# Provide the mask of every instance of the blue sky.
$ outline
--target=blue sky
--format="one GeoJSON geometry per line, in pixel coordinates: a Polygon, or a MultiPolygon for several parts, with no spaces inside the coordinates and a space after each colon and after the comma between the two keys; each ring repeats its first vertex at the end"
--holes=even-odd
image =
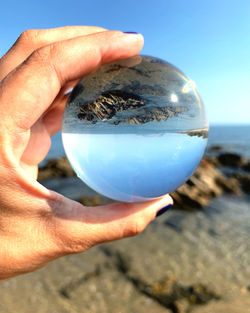
{"type": "Polygon", "coordinates": [[[22,31],[32,28],[46,28],[70,25],[92,25],[125,31],[134,31],[142,33],[145,39],[145,44],[142,53],[162,58],[173,64],[183,71],[190,79],[194,80],[205,104],[207,114],[211,124],[237,124],[246,123],[250,124],[250,0],[212,0],[208,1],[196,0],[156,0],[152,1],[134,0],[121,1],[117,0],[88,0],[66,1],[62,0],[24,1],[3,1],[0,5],[1,14],[0,25],[0,55],[5,53],[22,31]]]}

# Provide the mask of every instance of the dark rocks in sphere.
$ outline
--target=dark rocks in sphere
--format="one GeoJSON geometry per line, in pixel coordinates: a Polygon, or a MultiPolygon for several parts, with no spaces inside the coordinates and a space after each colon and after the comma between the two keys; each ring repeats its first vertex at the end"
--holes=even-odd
{"type": "Polygon", "coordinates": [[[187,110],[187,108],[179,106],[179,107],[170,106],[166,107],[144,107],[148,101],[145,99],[134,93],[127,92],[122,90],[115,90],[103,93],[94,101],[89,103],[80,104],[79,109],[78,118],[84,120],[91,121],[94,125],[99,119],[100,121],[111,120],[111,124],[117,125],[121,123],[136,124],[142,124],[153,121],[157,122],[161,121],[166,121],[168,117],[173,117],[187,110]],[[115,118],[118,113],[124,111],[130,111],[135,113],[128,118],[123,118],[120,116],[117,118],[115,118]],[[138,111],[141,107],[142,109],[138,111]]]}
{"type": "Polygon", "coordinates": [[[181,133],[185,133],[189,136],[191,137],[193,136],[202,137],[203,139],[207,139],[208,137],[208,132],[205,130],[201,129],[199,130],[191,130],[184,132],[179,132],[181,133]]]}
{"type": "Polygon", "coordinates": [[[80,106],[80,112],[78,115],[78,119],[86,119],[89,121],[96,119],[103,120],[107,120],[111,119],[118,112],[129,110],[133,110],[139,108],[144,105],[147,101],[134,94],[119,90],[115,90],[113,91],[106,92],[102,94],[94,101],[90,103],[86,103],[80,106]]]}

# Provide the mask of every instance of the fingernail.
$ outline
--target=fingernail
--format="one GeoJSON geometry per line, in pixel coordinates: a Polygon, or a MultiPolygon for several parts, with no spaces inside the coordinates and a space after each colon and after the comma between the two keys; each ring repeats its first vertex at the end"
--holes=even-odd
{"type": "Polygon", "coordinates": [[[128,31],[129,32],[124,32],[122,33],[129,34],[139,34],[136,32],[128,31]]]}
{"type": "Polygon", "coordinates": [[[166,206],[161,209],[156,213],[156,217],[158,217],[164,213],[173,206],[170,204],[166,206]]]}

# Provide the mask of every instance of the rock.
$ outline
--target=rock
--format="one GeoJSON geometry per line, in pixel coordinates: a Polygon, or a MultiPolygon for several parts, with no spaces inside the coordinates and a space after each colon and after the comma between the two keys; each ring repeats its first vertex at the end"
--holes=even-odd
{"type": "Polygon", "coordinates": [[[250,300],[246,296],[244,297],[240,297],[231,299],[228,301],[215,301],[217,302],[212,301],[212,302],[204,306],[197,306],[193,308],[192,313],[250,313],[250,300]]]}
{"type": "Polygon", "coordinates": [[[190,305],[188,301],[184,298],[183,299],[177,300],[175,303],[176,309],[178,313],[186,313],[190,311],[190,305]]]}
{"type": "Polygon", "coordinates": [[[124,91],[114,90],[115,91],[106,92],[100,95],[95,101],[88,103],[81,104],[79,109],[80,109],[78,116],[79,119],[87,119],[85,120],[96,122],[96,119],[103,120],[111,119],[119,112],[129,110],[134,110],[144,106],[147,101],[139,96],[135,94],[124,91]]]}
{"type": "Polygon", "coordinates": [[[247,161],[246,160],[245,158],[240,155],[235,153],[231,153],[227,152],[228,153],[221,153],[218,157],[218,161],[219,161],[221,165],[226,166],[236,167],[239,168],[245,165],[247,161]]]}
{"type": "Polygon", "coordinates": [[[245,171],[250,172],[250,161],[247,162],[247,163],[242,166],[242,169],[245,171]]]}
{"type": "MultiPolygon", "coordinates": [[[[165,307],[170,309],[174,312],[185,312],[195,305],[200,304],[204,304],[208,303],[213,300],[217,300],[221,298],[207,287],[201,284],[186,286],[181,284],[173,277],[166,277],[157,282],[151,285],[149,285],[140,281],[137,282],[137,287],[140,291],[144,293],[149,297],[155,300],[165,307]]],[[[136,278],[133,279],[136,281],[136,278]]]]}
{"type": "Polygon", "coordinates": [[[220,151],[224,148],[222,146],[218,145],[213,145],[215,146],[211,146],[209,149],[209,151],[213,152],[218,151],[220,151]]]}
{"type": "Polygon", "coordinates": [[[97,195],[93,197],[83,196],[82,197],[78,199],[78,203],[79,202],[84,205],[87,206],[97,206],[102,204],[101,201],[101,200],[100,196],[97,195]]]}
{"type": "Polygon", "coordinates": [[[243,191],[247,193],[250,193],[250,174],[246,173],[237,173],[235,174],[234,175],[235,179],[238,181],[243,191]]]}
{"type": "Polygon", "coordinates": [[[75,173],[66,157],[62,157],[62,158],[55,159],[48,161],[46,165],[40,168],[39,167],[38,177],[38,181],[40,182],[48,179],[55,178],[71,177],[75,175],[75,173]]]}
{"type": "Polygon", "coordinates": [[[205,139],[208,138],[208,130],[206,129],[200,129],[196,130],[192,130],[184,131],[180,131],[180,133],[185,133],[189,136],[191,137],[196,136],[201,137],[205,139]]]}
{"type": "Polygon", "coordinates": [[[174,198],[175,206],[179,209],[192,210],[206,206],[213,198],[222,194],[225,192],[228,193],[239,195],[241,194],[240,186],[236,178],[228,178],[222,174],[220,170],[217,169],[209,159],[204,158],[196,171],[190,179],[183,185],[170,195],[174,198]]]}
{"type": "Polygon", "coordinates": [[[211,156],[207,157],[207,158],[211,164],[215,166],[216,167],[220,167],[221,165],[217,157],[215,156],[211,156]]]}
{"type": "Polygon", "coordinates": [[[181,107],[172,106],[155,108],[157,107],[147,107],[146,105],[148,101],[145,99],[134,93],[127,92],[124,90],[111,90],[111,91],[103,93],[94,101],[89,103],[85,103],[79,104],[79,112],[77,116],[81,120],[86,120],[94,124],[100,121],[109,121],[110,119],[111,124],[117,125],[121,123],[136,124],[142,124],[147,123],[153,121],[158,122],[162,120],[165,121],[170,117],[173,117],[188,109],[185,107],[181,107]],[[130,111],[129,118],[127,114],[119,115],[119,112],[130,111]],[[117,119],[117,115],[119,116],[117,119]]]}

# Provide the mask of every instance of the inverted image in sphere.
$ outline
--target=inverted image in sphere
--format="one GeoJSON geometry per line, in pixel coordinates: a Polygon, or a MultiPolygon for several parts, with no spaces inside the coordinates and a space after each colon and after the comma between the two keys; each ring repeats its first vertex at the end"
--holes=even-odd
{"type": "Polygon", "coordinates": [[[193,173],[201,161],[207,142],[208,126],[202,102],[193,82],[174,66],[158,58],[138,55],[130,58],[104,65],[100,69],[86,77],[74,88],[65,109],[62,135],[64,147],[68,158],[77,174],[85,183],[98,192],[112,199],[129,202],[151,200],[173,191],[185,182],[193,173]]]}

